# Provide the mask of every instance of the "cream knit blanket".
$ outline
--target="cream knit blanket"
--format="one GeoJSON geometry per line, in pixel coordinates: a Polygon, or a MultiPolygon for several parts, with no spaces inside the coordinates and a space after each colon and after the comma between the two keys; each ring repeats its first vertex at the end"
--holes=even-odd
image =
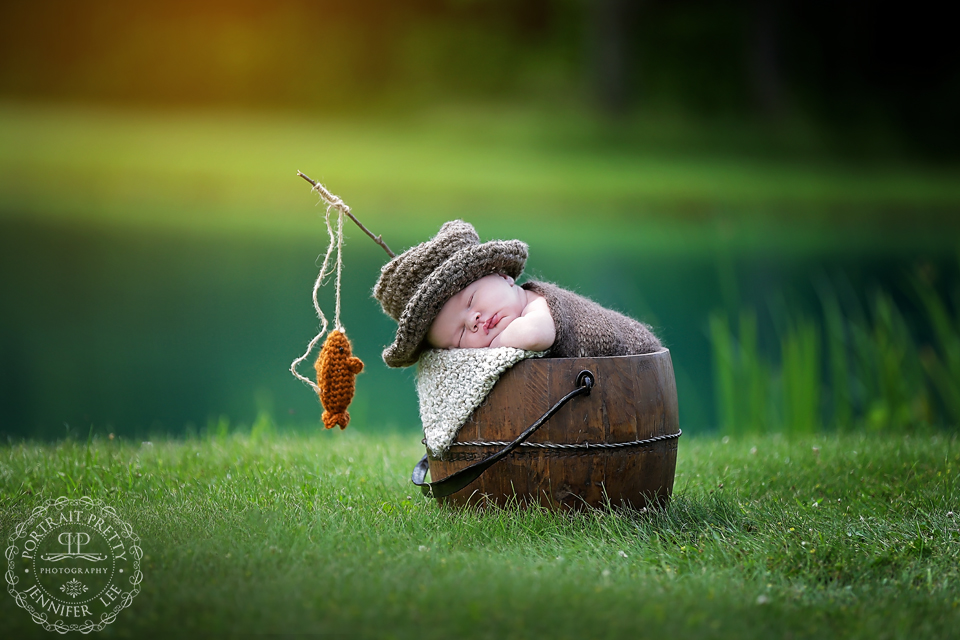
{"type": "Polygon", "coordinates": [[[419,358],[416,383],[419,399],[420,413],[427,446],[432,454],[438,457],[448,449],[460,428],[484,400],[503,372],[521,360],[530,357],[543,355],[543,353],[507,347],[492,348],[432,350],[425,351],[419,358]]]}

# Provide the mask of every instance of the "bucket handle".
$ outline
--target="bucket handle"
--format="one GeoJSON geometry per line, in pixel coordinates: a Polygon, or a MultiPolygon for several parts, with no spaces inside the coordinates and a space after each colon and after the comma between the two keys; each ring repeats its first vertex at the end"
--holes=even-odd
{"type": "Polygon", "coordinates": [[[426,453],[414,468],[411,477],[412,482],[420,488],[424,495],[440,498],[448,496],[468,486],[490,467],[518,447],[553,416],[561,408],[571,399],[580,395],[589,395],[595,382],[595,376],[590,370],[583,370],[578,375],[576,381],[577,387],[562,398],[514,440],[502,449],[483,460],[462,469],[441,480],[429,483],[424,481],[429,467],[429,459],[426,453]]]}

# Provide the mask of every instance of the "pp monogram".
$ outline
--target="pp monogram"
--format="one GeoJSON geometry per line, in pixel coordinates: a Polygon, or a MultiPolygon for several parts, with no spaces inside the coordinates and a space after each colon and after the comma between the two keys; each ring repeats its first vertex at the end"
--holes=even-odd
{"type": "Polygon", "coordinates": [[[6,577],[9,591],[16,599],[18,605],[27,610],[36,622],[48,630],[64,633],[70,630],[78,630],[84,633],[100,630],[113,621],[121,610],[129,606],[140,590],[142,575],[140,568],[141,551],[138,538],[130,526],[119,518],[115,510],[87,497],[75,499],[59,498],[36,508],[28,520],[20,524],[11,536],[6,555],[8,566],[6,577]]]}

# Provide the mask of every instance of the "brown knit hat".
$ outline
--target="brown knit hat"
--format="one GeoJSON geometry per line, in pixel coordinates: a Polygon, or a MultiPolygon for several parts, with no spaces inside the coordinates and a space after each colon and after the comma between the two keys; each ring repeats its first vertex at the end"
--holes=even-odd
{"type": "Polygon", "coordinates": [[[385,313],[398,322],[395,341],[382,352],[383,361],[390,367],[404,367],[417,363],[426,334],[444,304],[457,293],[472,282],[487,275],[501,273],[517,278],[522,272],[527,256],[527,245],[519,240],[491,241],[481,244],[473,226],[461,220],[444,223],[435,237],[402,253],[383,266],[373,294],[380,303],[385,313]]]}

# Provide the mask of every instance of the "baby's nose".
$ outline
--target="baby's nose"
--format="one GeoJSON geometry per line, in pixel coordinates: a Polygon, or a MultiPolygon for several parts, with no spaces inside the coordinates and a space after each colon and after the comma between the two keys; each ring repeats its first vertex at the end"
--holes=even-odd
{"type": "Polygon", "coordinates": [[[478,331],[480,322],[480,313],[478,312],[473,315],[471,322],[471,328],[474,332],[478,331]]]}

